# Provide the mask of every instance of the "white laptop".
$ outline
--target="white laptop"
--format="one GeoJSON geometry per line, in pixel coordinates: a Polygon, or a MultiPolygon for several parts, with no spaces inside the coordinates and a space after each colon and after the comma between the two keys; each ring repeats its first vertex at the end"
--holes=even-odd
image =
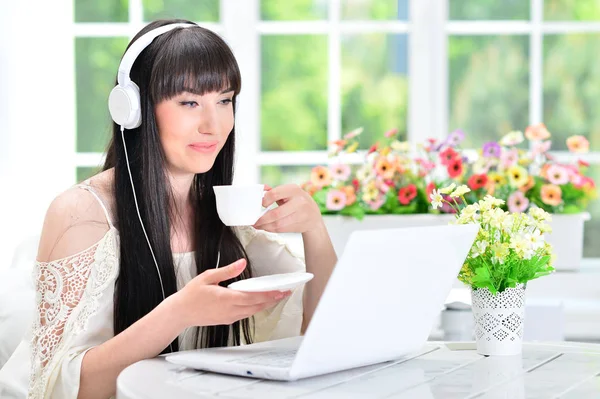
{"type": "Polygon", "coordinates": [[[201,349],[175,353],[166,357],[169,362],[201,370],[234,375],[276,380],[294,380],[402,358],[420,349],[424,346],[479,229],[479,225],[450,225],[440,226],[356,231],[352,233],[328,283],[309,326],[304,336],[235,347],[201,349]]]}

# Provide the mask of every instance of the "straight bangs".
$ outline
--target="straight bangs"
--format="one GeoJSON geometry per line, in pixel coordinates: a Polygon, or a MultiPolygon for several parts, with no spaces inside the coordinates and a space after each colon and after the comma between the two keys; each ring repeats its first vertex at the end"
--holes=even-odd
{"type": "Polygon", "coordinates": [[[228,46],[212,31],[199,27],[177,29],[156,39],[164,42],[157,46],[160,50],[156,56],[150,79],[150,96],[154,104],[170,99],[179,94],[185,92],[201,95],[212,92],[223,92],[234,91],[236,97],[241,89],[241,78],[239,69],[233,54],[228,46]]]}

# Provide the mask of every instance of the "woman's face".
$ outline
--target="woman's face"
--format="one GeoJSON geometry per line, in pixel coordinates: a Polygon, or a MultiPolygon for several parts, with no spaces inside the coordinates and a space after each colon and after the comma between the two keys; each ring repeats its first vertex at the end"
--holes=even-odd
{"type": "Polygon", "coordinates": [[[156,105],[155,111],[161,143],[166,156],[169,171],[173,174],[193,174],[204,173],[211,169],[218,154],[221,150],[234,126],[233,97],[235,93],[231,90],[220,92],[212,92],[201,95],[183,92],[156,105]]]}

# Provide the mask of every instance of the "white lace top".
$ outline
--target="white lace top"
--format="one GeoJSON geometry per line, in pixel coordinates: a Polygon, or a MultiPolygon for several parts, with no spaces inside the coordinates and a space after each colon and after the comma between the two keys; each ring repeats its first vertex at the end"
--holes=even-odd
{"type": "MultiPolygon", "coordinates": [[[[34,279],[36,286],[36,316],[30,332],[26,335],[16,350],[0,372],[0,398],[46,398],[75,399],[78,394],[82,359],[87,351],[113,337],[113,306],[114,286],[119,270],[119,233],[110,221],[110,217],[103,203],[90,186],[80,186],[91,192],[99,201],[106,215],[110,227],[104,236],[91,247],[69,257],[46,263],[36,262],[34,270],[34,279]]],[[[305,270],[305,266],[301,256],[296,254],[276,235],[248,227],[237,229],[238,236],[247,253],[256,276],[305,270]]],[[[302,287],[276,306],[255,315],[254,340],[258,342],[299,335],[302,321],[302,287]]],[[[197,275],[193,253],[174,254],[178,290],[197,275]]],[[[179,337],[180,350],[196,349],[191,328],[187,329],[179,337]]]]}

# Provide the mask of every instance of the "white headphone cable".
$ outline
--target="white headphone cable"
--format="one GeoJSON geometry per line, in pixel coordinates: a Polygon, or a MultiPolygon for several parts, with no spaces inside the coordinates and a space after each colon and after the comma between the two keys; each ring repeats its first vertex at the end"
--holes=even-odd
{"type": "MultiPolygon", "coordinates": [[[[155,264],[158,275],[161,288],[162,295],[164,301],[166,298],[163,283],[161,275],[155,255],[151,245],[143,222],[141,216],[138,203],[131,172],[128,156],[124,134],[124,127],[120,126],[121,135],[126,159],[127,167],[131,185],[135,204],[138,217],[145,237],[153,259],[155,264]]],[[[172,344],[169,344],[172,353],[173,351],[172,344]]]]}

